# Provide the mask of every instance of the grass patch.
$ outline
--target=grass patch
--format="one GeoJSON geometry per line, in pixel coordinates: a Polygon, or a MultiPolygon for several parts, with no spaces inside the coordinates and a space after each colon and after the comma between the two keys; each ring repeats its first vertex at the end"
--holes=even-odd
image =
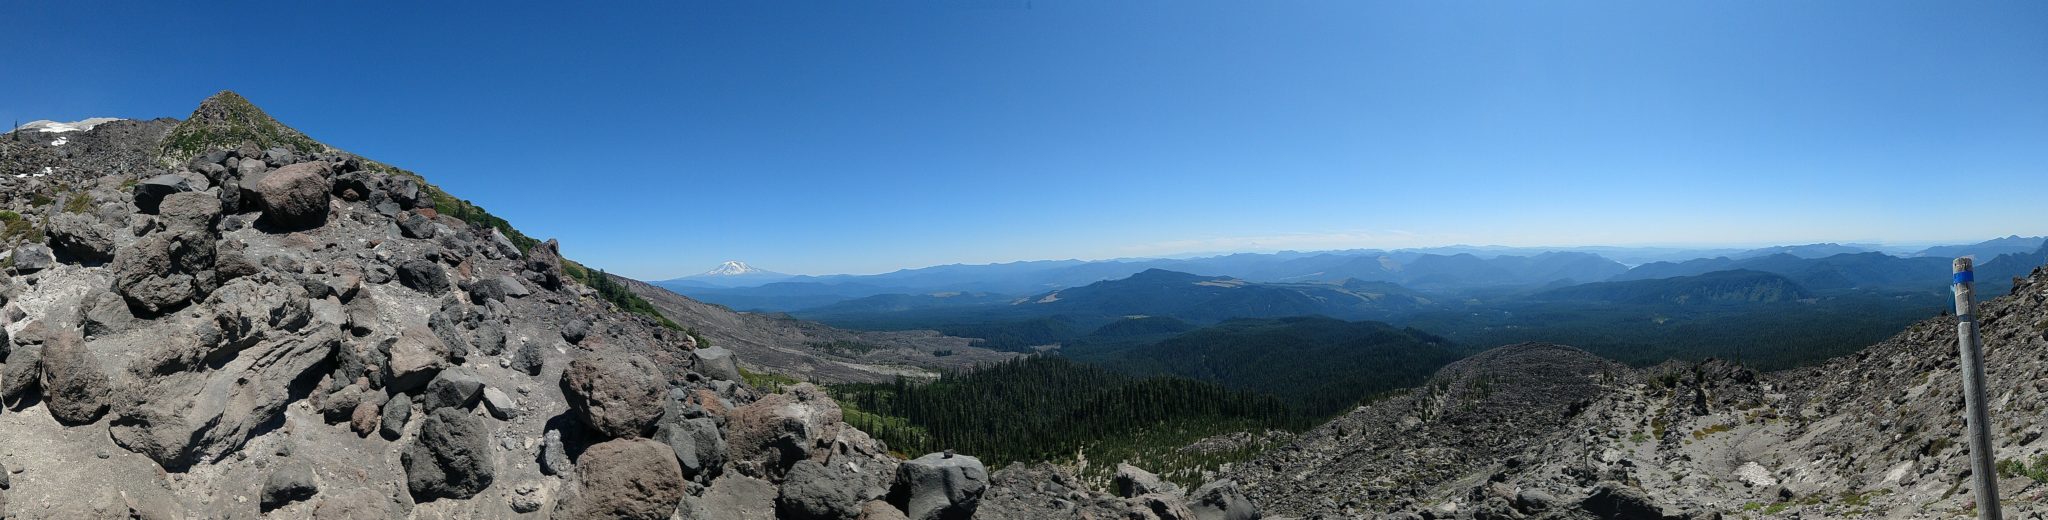
{"type": "Polygon", "coordinates": [[[2030,463],[2019,459],[2008,459],[1999,461],[1995,466],[2000,477],[2005,478],[2024,476],[2038,483],[2048,483],[2048,453],[2034,457],[2030,463]]]}
{"type": "Polygon", "coordinates": [[[19,242],[28,240],[34,237],[37,232],[33,224],[24,217],[16,212],[0,210],[0,237],[9,242],[19,242]]]}
{"type": "Polygon", "coordinates": [[[91,212],[95,201],[90,195],[82,192],[73,195],[67,198],[63,207],[63,211],[68,213],[87,214],[91,212]]]}
{"type": "Polygon", "coordinates": [[[748,385],[764,392],[773,393],[778,393],[787,387],[801,383],[801,381],[788,376],[772,373],[761,373],[753,372],[743,367],[738,367],[742,377],[748,385]]]}
{"type": "Polygon", "coordinates": [[[1691,433],[1691,436],[1696,440],[1702,440],[1707,437],[1717,433],[1727,432],[1733,429],[1734,425],[1731,423],[1724,423],[1711,426],[1691,433]]]}

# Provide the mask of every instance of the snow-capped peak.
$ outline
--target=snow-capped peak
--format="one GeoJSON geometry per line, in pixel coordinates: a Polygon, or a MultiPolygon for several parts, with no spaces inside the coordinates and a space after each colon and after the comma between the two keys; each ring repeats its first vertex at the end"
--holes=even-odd
{"type": "Polygon", "coordinates": [[[58,133],[89,130],[101,124],[109,122],[122,120],[121,118],[99,117],[69,123],[46,120],[33,121],[22,125],[16,130],[35,130],[50,133],[58,133]]]}
{"type": "Polygon", "coordinates": [[[704,273],[700,276],[734,276],[759,273],[765,272],[748,265],[741,261],[733,260],[724,262],[718,267],[704,273]]]}

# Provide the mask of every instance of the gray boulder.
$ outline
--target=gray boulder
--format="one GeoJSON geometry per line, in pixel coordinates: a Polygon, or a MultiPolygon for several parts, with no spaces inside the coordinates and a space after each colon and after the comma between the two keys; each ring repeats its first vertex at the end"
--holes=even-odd
{"type": "Polygon", "coordinates": [[[290,390],[296,384],[310,383],[326,372],[340,342],[340,331],[325,330],[308,335],[260,342],[245,349],[217,368],[168,374],[143,380],[114,404],[109,433],[117,445],[152,458],[167,469],[180,472],[194,463],[213,461],[240,449],[252,436],[282,418],[286,406],[293,401],[290,390]]]}
{"type": "Polygon", "coordinates": [[[493,277],[488,277],[469,284],[466,289],[471,296],[472,301],[480,303],[490,301],[505,301],[510,298],[522,298],[530,295],[530,291],[515,277],[508,275],[500,275],[493,277]]]}
{"type": "Polygon", "coordinates": [[[214,310],[213,322],[221,332],[223,341],[237,349],[268,339],[296,332],[308,325],[312,319],[310,300],[302,286],[271,272],[251,277],[237,278],[207,297],[205,307],[214,310]]]}
{"type": "Polygon", "coordinates": [[[685,495],[685,483],[681,471],[666,445],[645,439],[617,439],[590,446],[579,459],[577,469],[578,490],[572,503],[562,505],[555,518],[574,519],[666,520],[676,513],[677,505],[685,495]]]}
{"type": "Polygon", "coordinates": [[[1260,509],[1243,494],[1232,480],[1224,479],[1207,483],[1190,493],[1187,498],[1187,506],[1198,520],[1257,520],[1262,517],[1260,509]]]}
{"type": "Polygon", "coordinates": [[[404,262],[397,266],[396,278],[405,286],[430,295],[439,295],[448,291],[451,286],[445,271],[438,262],[420,258],[415,258],[404,262]]]}
{"type": "Polygon", "coordinates": [[[401,463],[407,472],[407,487],[416,501],[428,501],[445,498],[466,499],[474,496],[491,485],[495,479],[496,454],[493,450],[490,431],[485,421],[467,411],[453,408],[439,408],[427,413],[413,442],[401,455],[401,463]]]}
{"type": "Polygon", "coordinates": [[[1131,465],[1118,462],[1114,481],[1118,496],[1129,498],[1150,494],[1168,494],[1178,496],[1181,491],[1179,487],[1169,482],[1161,480],[1157,475],[1131,465]]]}
{"type": "Polygon", "coordinates": [[[49,244],[55,255],[71,262],[98,264],[113,259],[115,243],[96,217],[75,213],[60,213],[50,219],[46,233],[49,244]]]}
{"type": "Polygon", "coordinates": [[[711,378],[732,381],[743,381],[732,352],[722,347],[714,346],[692,350],[691,354],[695,371],[711,378]]]}
{"type": "Polygon", "coordinates": [[[588,319],[578,317],[571,320],[562,327],[561,333],[565,341],[573,344],[577,344],[587,337],[592,325],[588,319]]]}
{"type": "MultiPolygon", "coordinates": [[[[776,502],[779,492],[775,485],[766,481],[736,473],[728,473],[704,488],[702,494],[685,496],[678,513],[683,520],[775,520],[776,502]]],[[[881,520],[878,518],[869,518],[864,520],[881,520]]]]}
{"type": "Polygon", "coordinates": [[[510,420],[518,416],[518,410],[514,401],[508,394],[493,387],[486,387],[482,391],[480,400],[492,417],[501,420],[510,420]]]}
{"type": "Polygon", "coordinates": [[[417,211],[407,211],[400,214],[396,220],[403,236],[416,239],[433,239],[435,235],[435,220],[417,211]]]}
{"type": "Polygon", "coordinates": [[[13,347],[5,365],[0,367],[0,404],[10,408],[16,408],[38,396],[40,385],[41,362],[43,346],[39,344],[26,344],[13,347]]]}
{"type": "Polygon", "coordinates": [[[988,474],[983,464],[975,457],[946,453],[933,453],[902,463],[898,468],[895,482],[889,496],[889,502],[905,512],[911,520],[964,520],[972,517],[988,484],[988,474]]]}
{"type": "Polygon", "coordinates": [[[24,244],[15,248],[12,255],[13,268],[16,273],[31,273],[50,268],[55,263],[54,256],[49,248],[41,244],[24,244]]]}
{"type": "Polygon", "coordinates": [[[102,371],[98,360],[87,347],[83,339],[75,331],[56,332],[42,350],[40,384],[45,392],[46,404],[52,416],[62,423],[69,425],[89,424],[98,420],[107,410],[112,384],[102,371]]]}
{"type": "Polygon", "coordinates": [[[715,420],[708,417],[684,419],[679,416],[665,415],[652,438],[665,443],[671,447],[685,475],[692,478],[718,468],[725,462],[727,448],[722,434],[715,420]]]}
{"type": "Polygon", "coordinates": [[[484,386],[482,380],[474,370],[466,367],[457,367],[441,371],[426,387],[423,397],[423,409],[429,411],[442,408],[454,408],[464,410],[472,409],[481,396],[484,386]]]}
{"type": "Polygon", "coordinates": [[[606,437],[642,437],[651,431],[663,412],[663,398],[667,384],[652,361],[641,355],[606,351],[583,356],[570,362],[563,373],[561,386],[571,411],[585,424],[606,437]]]}
{"type": "Polygon", "coordinates": [[[778,516],[782,518],[801,520],[857,520],[861,515],[867,502],[884,497],[885,490],[871,486],[866,475],[861,474],[858,468],[848,463],[835,463],[828,465],[805,459],[792,466],[781,485],[776,503],[778,516]]]}
{"type": "Polygon", "coordinates": [[[317,494],[317,488],[310,466],[304,463],[288,463],[274,471],[268,476],[262,490],[260,505],[262,511],[267,512],[291,503],[308,500],[317,494]]]}
{"type": "Polygon", "coordinates": [[[521,253],[514,242],[496,228],[491,228],[488,234],[487,239],[490,244],[498,253],[501,257],[512,259],[517,259],[521,258],[521,253]]]}
{"type": "Polygon", "coordinates": [[[405,425],[411,416],[412,400],[408,394],[401,393],[391,398],[383,407],[379,430],[381,435],[388,440],[395,440],[402,436],[405,425]]]}
{"type": "Polygon", "coordinates": [[[329,207],[328,197],[332,189],[328,164],[324,162],[306,162],[281,167],[244,186],[249,191],[254,193],[264,212],[259,222],[283,229],[292,230],[316,228],[326,224],[329,207]]]}
{"type": "MultiPolygon", "coordinates": [[[[134,203],[142,214],[157,214],[161,203],[165,197],[175,193],[194,191],[194,188],[187,179],[182,176],[173,174],[164,174],[137,183],[133,188],[134,203]]],[[[218,164],[213,167],[219,168],[218,164]]]]}

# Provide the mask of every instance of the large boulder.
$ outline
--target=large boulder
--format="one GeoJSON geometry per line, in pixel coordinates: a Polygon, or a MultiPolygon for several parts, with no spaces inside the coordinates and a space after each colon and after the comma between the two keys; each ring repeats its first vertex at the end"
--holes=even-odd
{"type": "Polygon", "coordinates": [[[204,308],[213,309],[213,323],[220,330],[223,342],[236,350],[266,339],[297,332],[311,322],[312,315],[308,295],[302,286],[271,272],[251,277],[237,278],[208,296],[204,308]]]}
{"type": "Polygon", "coordinates": [[[466,499],[474,496],[491,485],[495,479],[496,454],[493,449],[487,422],[468,411],[451,408],[440,408],[427,413],[412,444],[401,453],[401,462],[406,471],[408,489],[416,501],[429,501],[443,498],[466,499]]]}
{"type": "Polygon", "coordinates": [[[385,385],[392,390],[404,392],[419,388],[432,380],[434,376],[450,365],[448,348],[439,336],[426,327],[414,325],[403,328],[399,335],[381,342],[379,348],[386,362],[385,385]]]}
{"type": "Polygon", "coordinates": [[[1608,519],[1645,519],[1656,520],[1681,518],[1683,516],[1667,512],[1664,507],[1653,500],[1641,489],[1616,482],[1606,481],[1596,484],[1592,493],[1580,502],[1580,506],[1597,517],[1608,519]]]}
{"type": "Polygon", "coordinates": [[[31,401],[39,395],[42,351],[44,347],[40,344],[24,344],[13,347],[4,366],[0,366],[0,404],[8,408],[18,408],[31,401]]]}
{"type": "Polygon", "coordinates": [[[685,418],[665,414],[652,439],[666,443],[671,447],[686,476],[693,478],[720,467],[726,459],[727,446],[715,420],[709,417],[685,418]]]}
{"type": "Polygon", "coordinates": [[[115,250],[115,243],[95,217],[76,213],[61,213],[50,218],[46,233],[49,245],[57,257],[66,261],[96,264],[112,260],[115,250]]]}
{"type": "Polygon", "coordinates": [[[780,518],[800,520],[858,520],[866,504],[886,495],[887,489],[873,482],[880,476],[863,474],[858,466],[850,462],[827,464],[805,459],[793,465],[785,477],[777,499],[777,513],[780,518]]]}
{"type": "Polygon", "coordinates": [[[255,194],[264,212],[259,221],[277,228],[290,230],[314,228],[324,225],[328,216],[329,206],[328,198],[332,188],[328,163],[316,161],[288,165],[263,175],[252,183],[245,184],[243,188],[255,194]]]}
{"type": "Polygon", "coordinates": [[[1117,463],[1114,483],[1119,497],[1132,498],[1142,495],[1160,493],[1164,494],[1179,495],[1181,490],[1178,486],[1161,479],[1155,474],[1125,463],[1117,463]]]}
{"type": "Polygon", "coordinates": [[[642,437],[651,431],[663,412],[663,399],[667,385],[656,366],[644,356],[608,351],[586,355],[571,361],[563,373],[561,385],[570,408],[583,423],[607,437],[642,437]]]}
{"type": "Polygon", "coordinates": [[[396,220],[403,236],[418,239],[434,239],[436,230],[434,219],[417,210],[403,212],[396,220]]]}
{"type": "Polygon", "coordinates": [[[222,201],[203,192],[184,192],[172,194],[163,198],[158,217],[166,227],[197,231],[210,230],[217,224],[223,212],[222,201]]]}
{"type": "Polygon", "coordinates": [[[450,284],[445,270],[439,263],[422,258],[415,258],[406,261],[397,266],[396,278],[405,286],[430,295],[439,295],[449,291],[450,284]]]}
{"type": "Polygon", "coordinates": [[[560,290],[562,286],[562,281],[565,277],[559,252],[559,243],[554,238],[530,248],[527,257],[527,270],[532,274],[529,278],[542,287],[551,290],[560,290]]]}
{"type": "Polygon", "coordinates": [[[260,342],[204,370],[184,371],[144,379],[115,403],[109,432],[115,443],[131,451],[147,455],[167,469],[181,471],[195,463],[213,461],[240,449],[250,438],[280,420],[287,405],[295,400],[294,394],[310,390],[324,374],[340,342],[340,331],[324,330],[313,334],[260,342]]]}
{"type": "Polygon", "coordinates": [[[49,248],[41,244],[30,243],[17,246],[11,256],[13,270],[17,273],[31,273],[50,268],[55,262],[54,256],[49,248]]]}
{"type": "Polygon", "coordinates": [[[617,439],[593,445],[583,452],[577,463],[578,494],[554,516],[559,519],[623,519],[666,520],[676,513],[678,504],[685,495],[685,481],[675,459],[666,445],[645,439],[617,439]]]}
{"type": "Polygon", "coordinates": [[[728,473],[707,485],[701,494],[685,496],[677,515],[684,520],[775,520],[777,487],[769,482],[735,473],[728,473]]]}
{"type": "Polygon", "coordinates": [[[1261,516],[1260,508],[1243,495],[1232,480],[1224,479],[1207,483],[1190,493],[1187,498],[1187,506],[1198,520],[1258,520],[1261,516]]]}
{"type": "Polygon", "coordinates": [[[457,367],[451,369],[443,370],[427,385],[423,397],[423,409],[428,410],[443,408],[472,409],[480,397],[485,384],[475,370],[465,367],[457,367]]]}
{"type": "Polygon", "coordinates": [[[983,464],[974,457],[947,453],[931,453],[898,465],[896,481],[889,495],[889,501],[904,511],[911,520],[964,520],[972,517],[988,484],[988,474],[983,464]]]}
{"type": "Polygon", "coordinates": [[[62,423],[70,425],[88,424],[96,421],[105,413],[112,390],[110,381],[102,371],[98,359],[88,350],[84,341],[75,331],[60,331],[43,346],[41,364],[41,384],[46,396],[46,404],[52,416],[62,423]]]}
{"type": "Polygon", "coordinates": [[[692,350],[691,354],[695,371],[708,377],[731,381],[743,381],[732,352],[722,347],[713,346],[692,350]]]}
{"type": "Polygon", "coordinates": [[[760,466],[772,474],[790,466],[799,460],[807,459],[818,446],[835,438],[843,418],[839,405],[814,385],[805,383],[790,388],[787,393],[767,395],[752,403],[732,410],[727,419],[727,443],[733,460],[760,466]]]}
{"type": "MultiPolygon", "coordinates": [[[[134,203],[141,212],[147,214],[159,214],[160,203],[168,196],[177,193],[194,191],[194,187],[185,177],[174,174],[157,175],[149,179],[138,182],[133,188],[134,203]]],[[[213,168],[220,169],[220,165],[214,164],[213,168]]]]}

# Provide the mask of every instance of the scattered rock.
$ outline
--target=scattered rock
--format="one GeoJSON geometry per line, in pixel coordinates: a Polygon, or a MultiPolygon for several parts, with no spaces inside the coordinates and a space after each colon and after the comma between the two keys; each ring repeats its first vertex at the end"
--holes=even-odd
{"type": "Polygon", "coordinates": [[[827,464],[805,459],[794,464],[784,478],[777,501],[777,514],[782,518],[802,520],[857,520],[867,502],[883,497],[882,490],[869,489],[857,469],[849,464],[827,464]]]}
{"type": "Polygon", "coordinates": [[[579,344],[588,334],[591,327],[591,322],[583,318],[574,318],[562,327],[561,332],[564,340],[572,344],[579,344]]]}
{"type": "Polygon", "coordinates": [[[391,398],[383,407],[379,430],[381,435],[388,440],[395,440],[401,437],[404,431],[405,425],[411,416],[412,400],[409,395],[401,393],[391,398]]]}
{"type": "Polygon", "coordinates": [[[97,421],[109,407],[107,401],[112,390],[111,383],[101,369],[98,359],[87,348],[83,339],[76,332],[60,331],[43,347],[41,363],[42,367],[41,383],[51,415],[59,421],[68,425],[88,424],[97,421]]]}
{"type": "Polygon", "coordinates": [[[711,378],[732,381],[745,381],[740,373],[735,359],[730,351],[722,347],[713,346],[691,350],[694,371],[711,378]]]}
{"type": "Polygon", "coordinates": [[[12,267],[14,272],[24,274],[37,272],[51,267],[55,262],[53,254],[48,247],[41,244],[23,244],[14,249],[11,257],[13,261],[12,267]]]}
{"type": "Polygon", "coordinates": [[[454,408],[438,408],[427,413],[413,442],[401,455],[401,462],[407,473],[407,486],[416,501],[428,501],[445,498],[460,499],[470,498],[491,485],[495,478],[496,455],[490,442],[490,433],[486,423],[472,413],[454,408]]]}
{"type": "MultiPolygon", "coordinates": [[[[164,174],[137,183],[133,188],[133,196],[135,204],[142,214],[153,214],[159,213],[159,206],[165,197],[175,193],[195,191],[193,187],[188,180],[181,176],[173,174],[164,174]]],[[[220,168],[217,164],[213,168],[220,168]]]]}
{"type": "Polygon", "coordinates": [[[423,409],[429,411],[441,408],[472,409],[482,394],[485,385],[474,370],[466,367],[457,367],[441,371],[427,386],[422,396],[423,409]]]}
{"type": "Polygon", "coordinates": [[[112,238],[104,231],[97,218],[87,215],[67,212],[58,214],[50,218],[46,233],[49,245],[56,257],[75,263],[99,264],[111,260],[115,251],[115,244],[112,238]]]}
{"type": "Polygon", "coordinates": [[[836,436],[842,416],[839,406],[814,385],[806,383],[789,388],[786,393],[768,395],[748,405],[732,410],[728,416],[726,438],[731,457],[735,460],[756,462],[776,471],[788,467],[796,461],[809,458],[820,442],[828,441],[836,436]]]}
{"type": "Polygon", "coordinates": [[[722,465],[726,459],[727,446],[715,420],[708,417],[688,419],[665,415],[652,438],[665,443],[671,447],[685,475],[692,478],[716,469],[722,465]]]}
{"type": "Polygon", "coordinates": [[[1259,507],[1246,498],[1233,481],[1226,479],[1207,483],[1190,493],[1187,499],[1188,508],[1198,520],[1258,520],[1262,515],[1259,507]]]}
{"type": "Polygon", "coordinates": [[[262,491],[261,509],[267,512],[291,503],[308,500],[317,494],[317,488],[309,465],[301,463],[289,463],[271,473],[268,477],[262,491]]]}
{"type": "Polygon", "coordinates": [[[482,402],[493,417],[502,420],[510,420],[518,416],[516,405],[510,396],[494,387],[485,387],[482,392],[482,402]]]}
{"type": "Polygon", "coordinates": [[[420,258],[416,258],[402,263],[397,267],[396,278],[405,286],[430,295],[439,295],[447,292],[451,287],[446,273],[439,263],[420,258]]]}

